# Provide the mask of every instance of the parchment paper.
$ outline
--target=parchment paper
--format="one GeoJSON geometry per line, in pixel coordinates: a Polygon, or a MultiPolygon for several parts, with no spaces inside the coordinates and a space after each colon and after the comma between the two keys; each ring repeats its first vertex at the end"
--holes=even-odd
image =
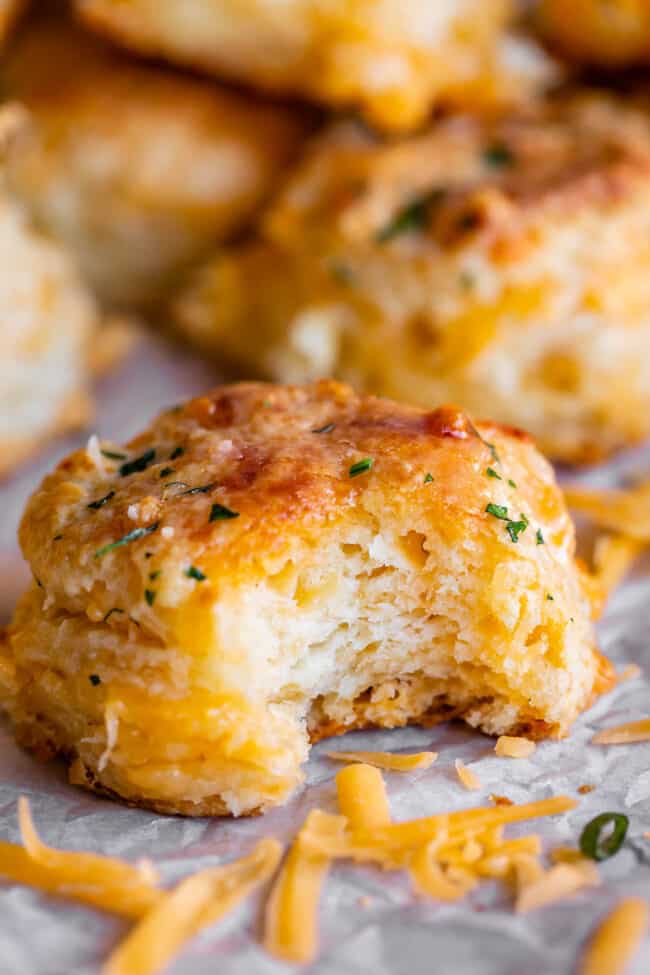
{"type": "MultiPolygon", "coordinates": [[[[604,748],[588,744],[595,731],[610,724],[650,716],[650,683],[646,676],[621,685],[578,721],[568,741],[541,743],[530,760],[496,759],[492,740],[458,726],[352,734],[314,748],[307,769],[308,785],[285,807],[253,820],[191,820],[155,815],[95,797],[68,785],[61,764],[40,765],[14,745],[7,725],[0,722],[0,839],[18,841],[16,799],[28,794],[38,828],[47,842],[68,849],[85,849],[132,858],[146,856],[155,861],[167,883],[197,869],[242,855],[263,834],[289,841],[311,807],[335,808],[333,777],[337,769],[323,754],[331,749],[439,750],[440,758],[428,771],[385,775],[395,819],[488,803],[491,791],[521,803],[561,793],[576,795],[579,785],[596,785],[568,815],[508,829],[509,835],[539,830],[549,848],[560,843],[575,844],[583,824],[602,811],[622,811],[631,818],[625,849],[601,866],[602,886],[527,916],[514,915],[511,896],[503,885],[487,881],[459,905],[442,905],[415,897],[404,875],[344,864],[335,867],[325,889],[320,911],[322,945],[320,957],[307,971],[321,975],[570,975],[589,932],[623,894],[650,897],[650,840],[642,837],[650,828],[650,743],[604,748]],[[459,757],[478,774],[483,788],[470,794],[460,785],[453,767],[459,757]]],[[[128,926],[122,921],[0,880],[0,975],[92,975],[128,926]]],[[[121,372],[102,385],[96,430],[120,440],[136,432],[158,408],[205,389],[220,378],[216,372],[165,344],[147,338],[121,372]]],[[[169,970],[172,975],[281,975],[295,968],[267,956],[258,945],[261,897],[249,901],[193,943],[169,970]]],[[[650,677],[650,559],[611,600],[599,630],[601,646],[618,664],[637,663],[650,677]]],[[[15,529],[24,501],[44,472],[87,435],[58,444],[0,489],[0,610],[6,619],[28,576],[15,544],[15,529]]],[[[581,478],[599,484],[616,483],[629,472],[650,471],[650,450],[635,452],[581,478]]],[[[648,939],[628,975],[650,973],[650,943],[648,939]]]]}

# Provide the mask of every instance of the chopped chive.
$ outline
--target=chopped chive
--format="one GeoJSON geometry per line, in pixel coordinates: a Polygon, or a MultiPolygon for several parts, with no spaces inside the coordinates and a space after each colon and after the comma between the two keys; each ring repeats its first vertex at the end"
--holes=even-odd
{"type": "Polygon", "coordinates": [[[108,494],[101,498],[88,504],[87,509],[98,510],[102,507],[115,496],[115,491],[111,490],[108,494]]]}
{"type": "Polygon", "coordinates": [[[185,451],[183,447],[177,446],[170,455],[169,459],[174,460],[183,455],[185,451]]]}
{"type": "Polygon", "coordinates": [[[174,469],[170,467],[164,467],[160,472],[159,476],[161,479],[175,473],[174,469]]]}
{"type": "Polygon", "coordinates": [[[434,481],[434,479],[431,473],[427,472],[424,478],[424,482],[425,484],[430,483],[434,481]]]}
{"type": "Polygon", "coordinates": [[[127,454],[100,449],[100,453],[105,457],[109,459],[116,460],[126,460],[127,454]]]}
{"type": "Polygon", "coordinates": [[[445,194],[440,188],[436,188],[427,193],[414,199],[396,214],[393,219],[377,232],[375,239],[377,243],[386,243],[398,236],[423,228],[433,207],[441,201],[445,194]]]}
{"type": "Polygon", "coordinates": [[[58,541],[62,539],[63,538],[63,534],[58,534],[53,537],[53,541],[58,541]]]}
{"type": "Polygon", "coordinates": [[[459,280],[461,285],[465,290],[469,290],[473,288],[475,283],[475,276],[470,272],[466,271],[462,271],[459,276],[459,280]]]}
{"type": "Polygon", "coordinates": [[[489,477],[494,478],[502,481],[502,477],[491,467],[486,468],[486,475],[489,477]]]}
{"type": "Polygon", "coordinates": [[[337,283],[348,286],[352,285],[355,280],[355,275],[351,268],[343,262],[337,261],[331,261],[329,265],[329,271],[331,276],[337,283]]]}
{"type": "Polygon", "coordinates": [[[149,573],[149,577],[148,577],[150,581],[155,581],[161,574],[161,570],[156,570],[149,573]]]}
{"type": "Polygon", "coordinates": [[[156,522],[151,525],[146,527],[137,528],[133,530],[119,539],[106,545],[99,549],[94,554],[94,558],[100,558],[109,552],[117,548],[139,539],[154,532],[158,528],[159,522],[156,522]]]}
{"type": "Polygon", "coordinates": [[[184,574],[189,578],[194,579],[198,581],[204,581],[207,577],[200,569],[193,565],[191,565],[184,570],[184,574]]]}
{"type": "Polygon", "coordinates": [[[512,165],[515,160],[515,156],[508,146],[499,142],[487,147],[483,153],[483,160],[489,165],[495,167],[500,167],[512,165]]]}
{"type": "Polygon", "coordinates": [[[273,402],[269,399],[265,399],[262,404],[265,409],[271,408],[273,402]]]}
{"type": "Polygon", "coordinates": [[[187,496],[191,495],[207,493],[214,489],[217,485],[217,482],[212,482],[203,486],[191,487],[186,490],[182,491],[180,496],[187,496]]]}
{"type": "Polygon", "coordinates": [[[355,477],[365,472],[369,471],[372,467],[374,462],[374,458],[365,458],[353,464],[349,469],[349,477],[355,477]]]}
{"type": "Polygon", "coordinates": [[[153,556],[153,552],[149,551],[148,551],[144,553],[144,555],[145,559],[149,559],[153,556]]]}
{"type": "Polygon", "coordinates": [[[520,521],[509,520],[506,526],[506,529],[513,543],[518,543],[519,535],[525,531],[529,524],[528,520],[524,514],[520,514],[520,521]]]}
{"type": "Polygon", "coordinates": [[[313,429],[311,432],[315,434],[324,434],[332,432],[337,425],[333,423],[329,423],[319,428],[313,429]]]}
{"type": "Polygon", "coordinates": [[[629,823],[627,815],[615,812],[606,812],[597,816],[586,825],[582,831],[579,842],[580,850],[585,856],[597,861],[606,860],[617,853],[625,840],[629,823]]]}
{"type": "Polygon", "coordinates": [[[134,473],[143,471],[155,460],[156,452],[154,448],[150,448],[141,455],[133,460],[125,463],[120,466],[119,471],[120,476],[124,477],[134,473]]]}
{"type": "Polygon", "coordinates": [[[515,481],[509,478],[507,481],[508,484],[511,488],[516,489],[517,487],[517,485],[515,481]]]}
{"type": "Polygon", "coordinates": [[[34,576],[34,579],[36,583],[39,588],[44,589],[44,587],[41,581],[38,577],[34,576]]]}
{"type": "Polygon", "coordinates": [[[103,618],[104,622],[108,621],[112,614],[116,613],[117,614],[124,614],[125,611],[121,608],[113,607],[107,612],[103,618]]]}
{"type": "Polygon", "coordinates": [[[153,605],[156,595],[155,591],[147,589],[145,589],[144,593],[145,599],[148,605],[151,606],[153,605]]]}
{"type": "Polygon", "coordinates": [[[548,593],[546,595],[546,600],[550,601],[554,601],[554,597],[552,594],[548,593]]]}
{"type": "Polygon", "coordinates": [[[491,454],[494,463],[500,463],[500,457],[494,444],[485,439],[471,422],[468,423],[471,433],[477,437],[489,450],[491,454]]]}
{"type": "Polygon", "coordinates": [[[545,542],[542,531],[539,527],[536,532],[536,543],[537,545],[541,545],[545,544],[545,542]]]}
{"type": "Polygon", "coordinates": [[[501,520],[508,521],[509,519],[508,510],[506,506],[502,506],[491,502],[486,507],[486,512],[501,520]]]}
{"type": "Polygon", "coordinates": [[[96,674],[89,674],[89,680],[92,686],[98,686],[101,682],[101,678],[96,674]]]}
{"type": "Polygon", "coordinates": [[[213,522],[219,520],[224,520],[233,519],[239,517],[240,513],[232,510],[218,503],[213,503],[210,510],[209,522],[213,522]]]}

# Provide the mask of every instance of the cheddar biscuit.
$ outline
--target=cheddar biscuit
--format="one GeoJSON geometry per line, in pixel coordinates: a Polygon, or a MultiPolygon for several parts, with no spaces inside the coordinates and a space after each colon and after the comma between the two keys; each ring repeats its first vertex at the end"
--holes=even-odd
{"type": "Polygon", "coordinates": [[[564,0],[537,0],[537,18],[541,31],[565,56],[578,61],[611,69],[618,69],[630,66],[650,63],[650,4],[645,0],[574,0],[570,4],[564,0]]]}
{"type": "Polygon", "coordinates": [[[340,108],[357,108],[376,126],[396,131],[411,128],[424,121],[435,104],[452,101],[473,104],[521,98],[522,90],[546,81],[546,70],[528,43],[513,54],[505,29],[516,6],[509,0],[437,0],[332,0],[325,4],[317,0],[236,0],[197,0],[189,5],[182,0],[76,0],[76,8],[86,22],[135,50],[194,67],[271,92],[295,95],[340,108]]]}
{"type": "Polygon", "coordinates": [[[284,801],[300,782],[310,742],[354,728],[429,724],[455,716],[490,734],[561,736],[607,678],[608,669],[596,653],[589,610],[574,559],[574,531],[550,467],[524,434],[473,421],[452,407],[426,411],[356,394],[343,384],[327,381],[302,388],[249,383],[225,387],[165,412],[127,446],[97,441],[63,460],[31,497],[21,523],[20,542],[36,581],[19,605],[1,659],[5,702],[20,741],[44,755],[59,751],[70,760],[73,780],[160,811],[192,814],[251,813],[284,801]]]}
{"type": "Polygon", "coordinates": [[[32,137],[17,143],[9,161],[9,181],[41,225],[67,244],[76,256],[85,275],[104,301],[119,306],[150,306],[160,299],[177,274],[216,244],[242,229],[270,190],[299,145],[307,124],[304,112],[261,102],[199,79],[134,62],[54,14],[26,23],[0,66],[0,82],[6,95],[21,101],[31,113],[32,137]]]}
{"type": "Polygon", "coordinates": [[[179,296],[172,311],[179,329],[202,347],[262,376],[295,383],[333,374],[361,389],[429,406],[448,401],[528,430],[547,453],[569,462],[594,459],[650,434],[650,251],[650,113],[603,92],[567,92],[527,111],[488,119],[463,115],[441,120],[421,136],[397,143],[383,143],[353,124],[338,125],[316,143],[264,217],[257,239],[239,248],[219,251],[179,296]]]}

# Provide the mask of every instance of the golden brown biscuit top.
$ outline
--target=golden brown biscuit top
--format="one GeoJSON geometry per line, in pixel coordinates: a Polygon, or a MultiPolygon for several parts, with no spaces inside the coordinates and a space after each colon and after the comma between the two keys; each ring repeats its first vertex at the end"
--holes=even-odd
{"type": "Polygon", "coordinates": [[[383,143],[356,125],[338,125],[314,144],[301,168],[267,216],[264,232],[278,242],[298,244],[307,232],[318,239],[408,249],[429,240],[444,248],[455,247],[481,235],[494,239],[516,235],[524,222],[551,214],[565,217],[587,207],[611,205],[635,191],[640,179],[646,187],[650,179],[650,116],[643,105],[593,91],[575,94],[565,93],[518,114],[488,118],[457,116],[439,122],[421,136],[397,143],[383,143]]]}
{"type": "Polygon", "coordinates": [[[303,388],[249,383],[223,387],[161,414],[149,429],[123,447],[95,441],[62,461],[30,499],[20,529],[21,545],[35,576],[51,600],[86,610],[91,602],[100,617],[115,605],[126,610],[142,601],[144,589],[154,592],[173,578],[181,587],[164,597],[173,602],[199,585],[206,600],[215,598],[215,587],[258,579],[275,570],[306,545],[317,547],[328,528],[347,518],[368,518],[379,528],[385,515],[407,525],[416,518],[447,535],[450,545],[483,529],[510,552],[538,554],[541,536],[548,550],[564,560],[573,554],[573,530],[551,469],[524,434],[484,423],[477,424],[451,406],[429,412],[373,397],[357,396],[351,389],[332,380],[303,388]]]}

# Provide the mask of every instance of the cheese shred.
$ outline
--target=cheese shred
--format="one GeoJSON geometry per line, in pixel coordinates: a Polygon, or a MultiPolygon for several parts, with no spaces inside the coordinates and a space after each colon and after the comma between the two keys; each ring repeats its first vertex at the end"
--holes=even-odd
{"type": "Polygon", "coordinates": [[[274,956],[297,963],[308,963],[315,958],[318,948],[318,906],[321,890],[330,867],[330,857],[316,850],[313,843],[306,843],[306,836],[337,839],[343,832],[346,821],[344,817],[333,816],[316,809],[310,813],[295,840],[276,879],[266,908],[264,931],[264,947],[274,956]]]}
{"type": "Polygon", "coordinates": [[[494,750],[497,756],[519,759],[527,758],[535,751],[536,745],[534,741],[521,737],[514,737],[502,735],[497,740],[494,750]]]}
{"type": "Polygon", "coordinates": [[[248,856],[231,863],[202,871],[187,878],[173,890],[162,897],[157,906],[147,914],[110,956],[103,969],[103,975],[155,975],[175,956],[185,943],[209,925],[215,922],[273,874],[281,855],[281,846],[276,840],[267,838],[261,840],[248,856]]]}
{"type": "Polygon", "coordinates": [[[649,905],[647,901],[633,897],[621,901],[599,926],[589,943],[579,966],[578,975],[623,975],[629,962],[636,953],[648,929],[650,917],[649,905]]]}
{"type": "Polygon", "coordinates": [[[401,754],[386,752],[343,751],[326,753],[329,759],[336,761],[363,763],[385,771],[393,771],[406,772],[429,768],[438,757],[438,752],[423,752],[411,754],[401,754]]]}
{"type": "Polygon", "coordinates": [[[650,740],[650,718],[642,720],[608,728],[597,733],[592,739],[593,744],[607,745],[624,744],[647,741],[650,740]]]}
{"type": "Polygon", "coordinates": [[[477,790],[481,788],[482,784],[479,778],[474,771],[469,768],[460,760],[456,758],[455,763],[455,768],[459,779],[466,790],[477,790]]]}
{"type": "Polygon", "coordinates": [[[342,769],[336,776],[337,793],[340,811],[347,819],[352,828],[371,828],[385,826],[391,822],[390,810],[384,782],[380,770],[367,764],[355,764],[342,769]]]}

